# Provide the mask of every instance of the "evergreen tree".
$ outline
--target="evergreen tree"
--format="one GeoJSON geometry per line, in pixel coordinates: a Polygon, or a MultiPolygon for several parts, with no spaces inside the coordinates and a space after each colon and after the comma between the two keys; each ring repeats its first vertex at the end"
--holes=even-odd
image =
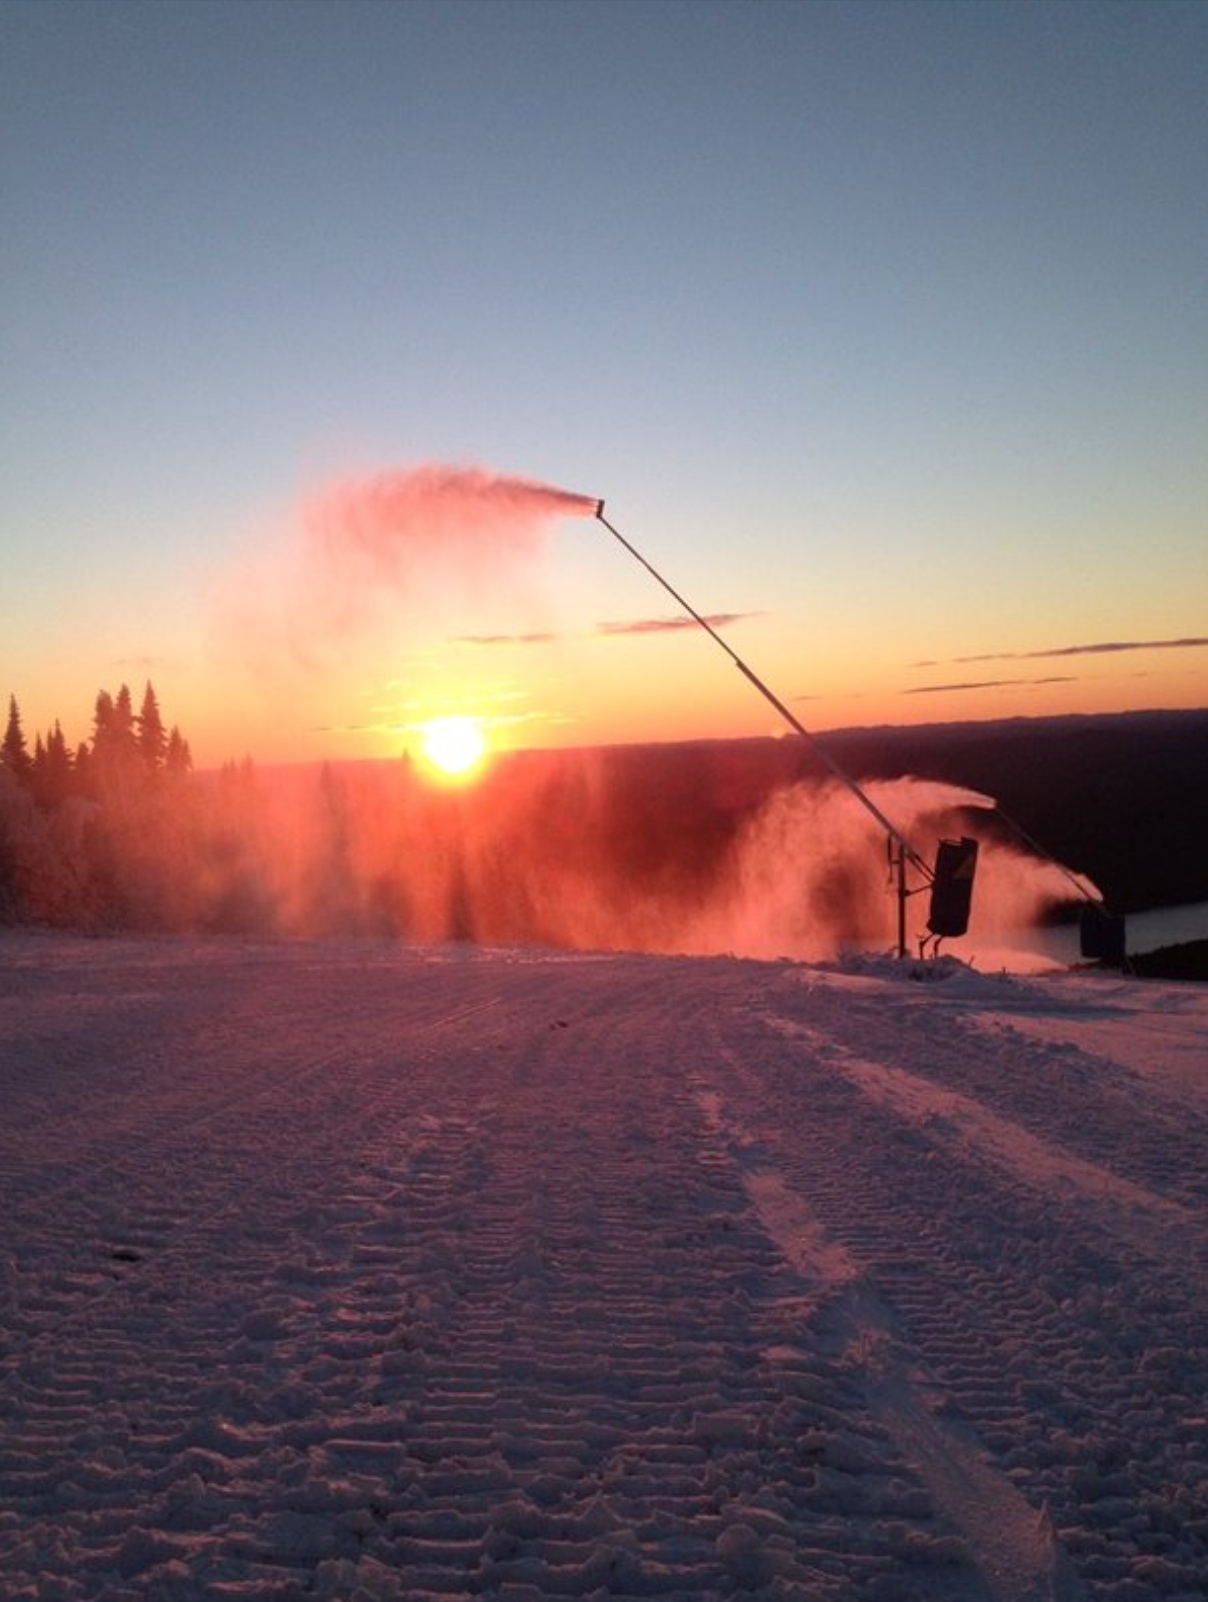
{"type": "Polygon", "coordinates": [[[129,806],[142,790],[143,772],[135,730],[132,700],[128,686],[123,683],[115,699],[103,690],[98,694],[96,702],[92,760],[89,767],[91,793],[107,805],[129,806]]]}
{"type": "Polygon", "coordinates": [[[122,683],[113,706],[113,727],[115,740],[123,750],[129,751],[136,746],[135,719],[131,692],[127,684],[122,683]]]}
{"type": "Polygon", "coordinates": [[[178,727],[174,724],[167,738],[164,763],[166,772],[173,777],[181,777],[191,770],[193,765],[189,744],[181,735],[178,727]]]}
{"type": "Polygon", "coordinates": [[[30,769],[30,788],[36,800],[41,804],[44,800],[44,786],[46,771],[46,750],[40,731],[36,736],[33,756],[30,769]]]}
{"type": "Polygon", "coordinates": [[[28,782],[32,771],[32,762],[27,749],[22,728],[18,704],[14,695],[10,695],[9,717],[5,735],[0,750],[0,758],[18,780],[23,783],[28,782]]]}
{"type": "Polygon", "coordinates": [[[75,785],[72,760],[60,724],[57,720],[43,747],[40,737],[35,758],[35,790],[39,801],[46,807],[56,807],[73,793],[75,785]]]}
{"type": "Polygon", "coordinates": [[[101,690],[97,695],[94,707],[94,715],[92,745],[93,753],[98,754],[112,743],[115,730],[115,711],[113,698],[108,691],[101,690]]]}
{"type": "Polygon", "coordinates": [[[163,768],[168,744],[168,736],[164,727],[157,698],[150,681],[148,680],[137,721],[137,736],[140,753],[148,770],[154,773],[163,768]]]}

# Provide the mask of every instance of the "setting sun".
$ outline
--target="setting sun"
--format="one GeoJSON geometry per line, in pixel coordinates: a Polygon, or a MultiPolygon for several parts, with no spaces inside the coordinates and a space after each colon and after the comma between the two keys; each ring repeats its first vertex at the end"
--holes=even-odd
{"type": "Polygon", "coordinates": [[[464,782],[474,776],[483,764],[487,749],[486,733],[481,721],[466,715],[429,720],[420,730],[420,751],[424,763],[439,776],[449,780],[464,782]]]}

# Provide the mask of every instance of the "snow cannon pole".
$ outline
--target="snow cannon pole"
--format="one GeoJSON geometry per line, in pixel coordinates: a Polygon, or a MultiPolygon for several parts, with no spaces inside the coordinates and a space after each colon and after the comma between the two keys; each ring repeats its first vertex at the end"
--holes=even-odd
{"type": "MultiPolygon", "coordinates": [[[[876,805],[861,787],[834,759],[762,679],[742,660],[717,631],[670,583],[604,515],[604,502],[601,498],[596,505],[595,517],[621,545],[716,643],[751,684],[774,708],[793,731],[803,738],[835,778],[849,790],[897,846],[899,855],[899,892],[903,908],[905,895],[904,864],[909,861],[929,884],[933,879],[932,870],[907,839],[876,805]]],[[[899,955],[906,955],[902,919],[899,923],[899,955]]]]}

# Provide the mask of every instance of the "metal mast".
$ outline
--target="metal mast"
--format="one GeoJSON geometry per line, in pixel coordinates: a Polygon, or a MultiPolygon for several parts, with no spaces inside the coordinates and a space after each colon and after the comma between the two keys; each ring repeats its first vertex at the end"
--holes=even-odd
{"type": "Polygon", "coordinates": [[[715,642],[756,690],[770,703],[794,732],[804,739],[833,776],[844,785],[886,833],[890,843],[891,857],[896,867],[898,902],[898,938],[899,956],[906,956],[905,907],[909,891],[906,886],[905,871],[908,862],[930,883],[933,879],[932,870],[906,837],[876,805],[851,775],[844,770],[773,691],[730,646],[712,626],[604,515],[604,502],[601,498],[596,504],[595,517],[620,544],[715,642]]]}

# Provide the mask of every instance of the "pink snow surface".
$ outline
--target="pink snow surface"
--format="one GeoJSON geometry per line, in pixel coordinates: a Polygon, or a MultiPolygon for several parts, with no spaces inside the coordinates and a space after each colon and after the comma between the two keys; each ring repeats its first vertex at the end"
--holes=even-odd
{"type": "Polygon", "coordinates": [[[950,962],[813,968],[785,963],[336,943],[294,945],[70,939],[8,933],[0,939],[0,1589],[7,1602],[192,1602],[196,1599],[693,1598],[1203,1601],[1208,1581],[1208,989],[1078,975],[986,978],[950,962]]]}

